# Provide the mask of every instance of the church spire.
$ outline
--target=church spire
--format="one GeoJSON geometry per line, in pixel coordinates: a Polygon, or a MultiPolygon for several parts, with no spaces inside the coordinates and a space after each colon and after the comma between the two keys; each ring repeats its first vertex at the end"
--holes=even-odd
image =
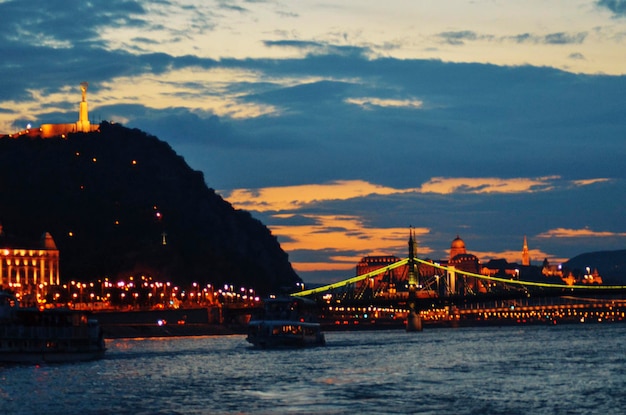
{"type": "Polygon", "coordinates": [[[530,256],[528,248],[527,238],[525,234],[523,242],[522,259],[522,265],[525,266],[529,266],[530,264],[530,256]]]}

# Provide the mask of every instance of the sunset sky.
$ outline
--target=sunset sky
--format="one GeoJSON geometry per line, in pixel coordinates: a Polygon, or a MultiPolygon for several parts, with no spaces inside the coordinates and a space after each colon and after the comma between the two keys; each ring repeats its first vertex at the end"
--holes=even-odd
{"type": "Polygon", "coordinates": [[[447,259],[450,243],[458,234],[483,262],[495,257],[520,262],[523,237],[527,235],[532,262],[560,262],[584,252],[626,249],[626,0],[525,0],[323,1],[99,0],[0,0],[0,133],[16,132],[30,124],[76,122],[81,81],[89,82],[88,98],[91,122],[109,120],[146,131],[169,143],[194,169],[203,171],[207,184],[237,208],[246,209],[270,228],[305,282],[334,282],[354,275],[357,261],[365,255],[385,254],[406,257],[409,226],[415,227],[420,258],[447,259]]]}

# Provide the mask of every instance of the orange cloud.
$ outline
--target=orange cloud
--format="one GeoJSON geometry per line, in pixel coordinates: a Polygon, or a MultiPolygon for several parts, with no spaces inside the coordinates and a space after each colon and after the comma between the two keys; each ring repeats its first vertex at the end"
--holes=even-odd
{"type": "Polygon", "coordinates": [[[577,180],[573,181],[574,185],[578,186],[582,186],[591,185],[596,183],[600,183],[610,181],[610,179],[606,178],[595,178],[593,179],[589,179],[577,180]]]}
{"type": "Polygon", "coordinates": [[[591,237],[622,237],[626,236],[626,232],[618,233],[614,232],[602,231],[594,231],[588,228],[578,229],[557,228],[555,229],[549,230],[538,235],[537,236],[541,238],[568,238],[591,237]]]}
{"type": "Polygon", "coordinates": [[[507,179],[491,177],[492,178],[455,178],[435,177],[421,186],[419,190],[423,193],[449,194],[454,193],[517,193],[543,191],[551,190],[554,186],[553,181],[559,178],[559,175],[539,178],[511,178],[507,179]]]}
{"type": "Polygon", "coordinates": [[[297,209],[310,203],[332,200],[344,200],[376,194],[381,195],[387,195],[415,191],[415,189],[397,189],[374,184],[359,180],[339,180],[327,183],[264,188],[258,189],[237,189],[224,193],[224,198],[238,208],[257,211],[276,211],[297,209]]]}
{"type": "Polygon", "coordinates": [[[334,262],[302,262],[292,263],[293,269],[297,272],[327,271],[346,271],[346,277],[352,276],[350,273],[355,267],[358,261],[354,258],[350,256],[350,260],[345,262],[340,261],[332,260],[334,262]]]}
{"type": "MultiPolygon", "coordinates": [[[[389,254],[389,252],[405,246],[408,239],[408,228],[372,228],[365,226],[361,219],[355,216],[321,215],[307,215],[306,217],[314,219],[316,223],[312,225],[284,226],[273,226],[272,231],[274,235],[289,237],[287,241],[280,243],[285,250],[333,250],[342,251],[346,250],[363,252],[365,254],[372,254],[372,249],[381,254],[389,254]]],[[[414,233],[417,235],[430,233],[428,228],[417,228],[414,233]]]]}
{"type": "Polygon", "coordinates": [[[546,191],[552,190],[558,186],[573,184],[577,186],[585,186],[610,180],[603,178],[596,178],[573,181],[562,184],[557,183],[559,176],[549,176],[537,178],[469,178],[465,177],[457,178],[435,177],[423,184],[418,188],[396,188],[379,185],[361,180],[340,180],[319,184],[311,184],[253,189],[237,189],[222,192],[225,199],[238,208],[255,211],[278,211],[299,209],[307,204],[332,200],[345,200],[373,195],[388,195],[408,193],[429,193],[442,194],[465,193],[520,193],[546,191]]]}
{"type": "MultiPolygon", "coordinates": [[[[405,256],[407,250],[408,228],[372,228],[365,226],[360,218],[353,216],[318,216],[308,215],[307,217],[315,220],[315,224],[311,225],[287,226],[273,226],[272,231],[278,238],[285,237],[280,246],[286,251],[304,250],[319,251],[346,251],[355,252],[355,256],[337,256],[331,257],[332,263],[291,263],[297,271],[342,270],[347,270],[355,266],[361,257],[368,255],[394,255],[405,256]]],[[[432,252],[428,247],[418,247],[419,255],[425,255],[432,252]]],[[[421,235],[429,233],[429,229],[425,228],[414,229],[416,235],[421,235]]],[[[278,215],[283,218],[288,215],[278,215]]]]}

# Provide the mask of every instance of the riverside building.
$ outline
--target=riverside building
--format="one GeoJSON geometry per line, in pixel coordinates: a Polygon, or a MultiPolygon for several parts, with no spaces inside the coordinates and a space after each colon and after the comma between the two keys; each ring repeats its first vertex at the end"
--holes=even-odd
{"type": "Polygon", "coordinates": [[[59,258],[59,251],[50,233],[45,232],[38,243],[31,246],[18,246],[11,243],[5,236],[0,224],[0,289],[13,291],[24,303],[38,303],[43,301],[52,288],[60,285],[59,258]]]}

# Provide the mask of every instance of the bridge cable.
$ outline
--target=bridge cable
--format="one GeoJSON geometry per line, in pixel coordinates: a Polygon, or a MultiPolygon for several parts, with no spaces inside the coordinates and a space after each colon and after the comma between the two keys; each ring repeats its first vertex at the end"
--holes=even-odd
{"type": "Polygon", "coordinates": [[[417,262],[431,266],[435,268],[442,269],[451,272],[485,280],[525,286],[532,286],[548,288],[575,289],[583,289],[587,290],[591,289],[604,290],[614,290],[618,289],[625,290],[626,286],[622,285],[575,285],[559,284],[535,282],[531,281],[515,280],[508,279],[483,275],[460,270],[459,269],[447,267],[427,261],[415,258],[417,262]]]}
{"type": "Polygon", "coordinates": [[[409,259],[408,258],[399,261],[389,265],[364,274],[341,281],[334,283],[315,288],[297,292],[290,294],[294,296],[300,297],[328,291],[361,281],[383,273],[390,270],[400,267],[408,263],[409,259]]]}
{"type": "MultiPolygon", "coordinates": [[[[626,290],[626,285],[575,285],[547,283],[509,279],[473,273],[454,268],[448,267],[435,263],[417,258],[413,258],[417,262],[452,273],[464,275],[480,279],[510,284],[525,286],[531,286],[547,288],[598,290],[626,290]]],[[[315,288],[292,293],[291,296],[301,297],[328,291],[346,286],[378,275],[393,269],[403,266],[409,262],[409,257],[397,262],[370,272],[337,282],[315,288]]]]}

